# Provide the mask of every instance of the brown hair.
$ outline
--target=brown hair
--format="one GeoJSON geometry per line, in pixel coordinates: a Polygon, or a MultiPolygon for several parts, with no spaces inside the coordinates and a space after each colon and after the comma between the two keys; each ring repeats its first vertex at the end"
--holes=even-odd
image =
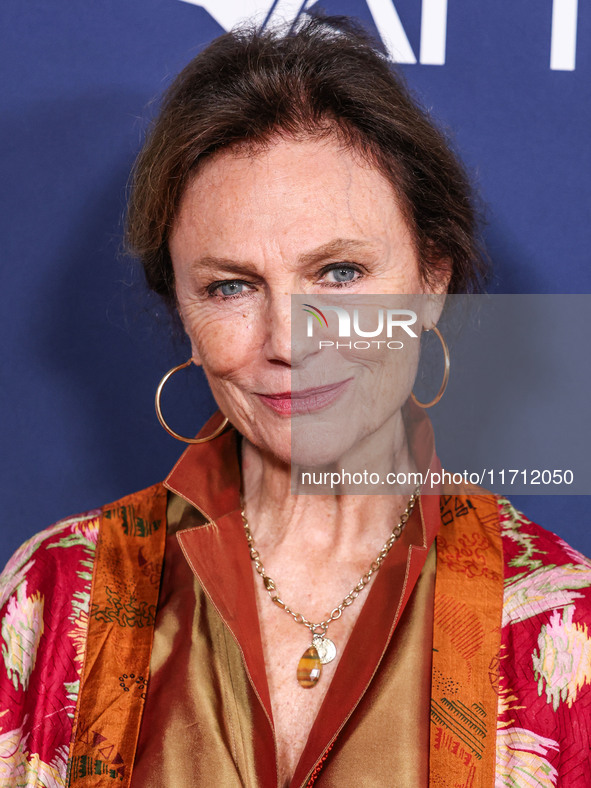
{"type": "Polygon", "coordinates": [[[142,261],[148,285],[172,306],[176,303],[173,270],[168,247],[168,238],[183,190],[201,160],[218,150],[238,145],[263,146],[278,135],[323,137],[333,134],[373,163],[392,184],[413,231],[423,279],[429,283],[451,261],[449,292],[479,292],[487,269],[476,236],[477,223],[468,178],[446,139],[422,110],[369,34],[346,17],[310,17],[288,33],[242,26],[215,39],[183,69],[166,92],[162,106],[133,170],[127,222],[127,247],[142,261]]]}

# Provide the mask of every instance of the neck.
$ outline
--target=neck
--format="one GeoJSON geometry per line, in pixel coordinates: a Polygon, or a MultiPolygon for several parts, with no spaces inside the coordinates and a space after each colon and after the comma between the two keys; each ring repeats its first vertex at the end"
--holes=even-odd
{"type": "MultiPolygon", "coordinates": [[[[294,550],[293,555],[305,560],[308,555],[330,550],[332,555],[347,554],[353,549],[359,551],[365,545],[371,551],[386,539],[407,505],[412,490],[399,494],[372,494],[370,486],[361,488],[365,494],[354,494],[341,487],[335,492],[316,494],[292,494],[292,466],[264,453],[244,438],[242,445],[242,466],[245,509],[253,535],[262,549],[294,550]]],[[[373,446],[363,445],[339,460],[338,465],[352,472],[380,468],[380,473],[385,474],[390,468],[414,470],[402,420],[396,426],[394,441],[390,430],[389,453],[373,439],[373,446]],[[375,459],[382,452],[379,464],[375,459]],[[369,457],[373,458],[372,464],[365,460],[369,457]]]]}

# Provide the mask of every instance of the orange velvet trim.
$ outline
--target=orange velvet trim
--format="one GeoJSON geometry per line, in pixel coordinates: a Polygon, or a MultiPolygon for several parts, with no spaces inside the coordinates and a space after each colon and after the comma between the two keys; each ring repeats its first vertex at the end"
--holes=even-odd
{"type": "Polygon", "coordinates": [[[456,786],[460,788],[494,785],[498,688],[498,661],[500,652],[503,593],[503,560],[497,501],[492,495],[457,496],[441,496],[442,527],[437,537],[437,562],[434,609],[430,758],[430,786],[456,786]]]}
{"type": "Polygon", "coordinates": [[[166,533],[166,513],[167,491],[161,484],[125,498],[103,509],[98,541],[91,594],[88,633],[82,684],[75,717],[68,769],[68,786],[103,786],[112,780],[125,788],[129,786],[146,692],[166,533]]]}

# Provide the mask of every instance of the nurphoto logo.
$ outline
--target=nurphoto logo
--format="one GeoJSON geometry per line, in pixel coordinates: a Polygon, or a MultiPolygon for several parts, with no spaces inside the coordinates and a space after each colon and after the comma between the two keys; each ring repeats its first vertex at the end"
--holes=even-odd
{"type": "Polygon", "coordinates": [[[331,347],[342,348],[368,349],[383,347],[390,349],[403,349],[404,343],[399,339],[393,340],[395,330],[399,333],[401,329],[408,337],[418,340],[418,336],[411,327],[417,322],[417,315],[413,310],[394,308],[390,309],[380,308],[373,310],[372,317],[374,321],[372,327],[367,326],[368,309],[364,310],[364,318],[365,328],[361,328],[360,311],[357,307],[350,310],[340,306],[328,305],[323,305],[323,311],[311,304],[302,304],[302,310],[307,313],[307,337],[312,339],[317,323],[324,330],[330,327],[325,313],[334,313],[337,318],[338,338],[351,338],[352,334],[363,339],[347,343],[324,339],[319,340],[319,349],[331,347]],[[374,339],[376,337],[384,337],[384,333],[386,338],[374,339]]]}

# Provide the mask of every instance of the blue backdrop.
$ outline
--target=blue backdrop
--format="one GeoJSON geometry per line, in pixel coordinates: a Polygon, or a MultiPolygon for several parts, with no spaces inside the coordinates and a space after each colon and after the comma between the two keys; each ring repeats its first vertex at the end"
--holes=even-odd
{"type": "MultiPolygon", "coordinates": [[[[0,565],[30,535],[61,517],[94,507],[162,479],[183,448],[161,431],[153,412],[153,392],[163,372],[189,355],[181,339],[172,337],[169,322],[157,302],[143,292],[140,275],[120,253],[127,176],[157,97],[174,74],[249,3],[227,0],[199,4],[174,0],[3,0],[0,12],[2,196],[2,383],[0,390],[2,416],[0,565]]],[[[498,0],[494,3],[453,0],[328,0],[320,5],[328,12],[354,15],[380,34],[397,56],[412,87],[455,140],[488,207],[486,237],[496,272],[493,288],[499,292],[589,292],[591,235],[589,180],[591,6],[571,0],[498,0]]],[[[587,498],[531,497],[515,501],[533,518],[591,555],[587,498]]],[[[196,431],[213,405],[196,374],[175,385],[168,407],[187,413],[184,429],[196,431]]],[[[250,6],[268,19],[303,7],[299,0],[250,0],[250,6]]],[[[586,347],[588,337],[572,337],[586,347]]]]}

